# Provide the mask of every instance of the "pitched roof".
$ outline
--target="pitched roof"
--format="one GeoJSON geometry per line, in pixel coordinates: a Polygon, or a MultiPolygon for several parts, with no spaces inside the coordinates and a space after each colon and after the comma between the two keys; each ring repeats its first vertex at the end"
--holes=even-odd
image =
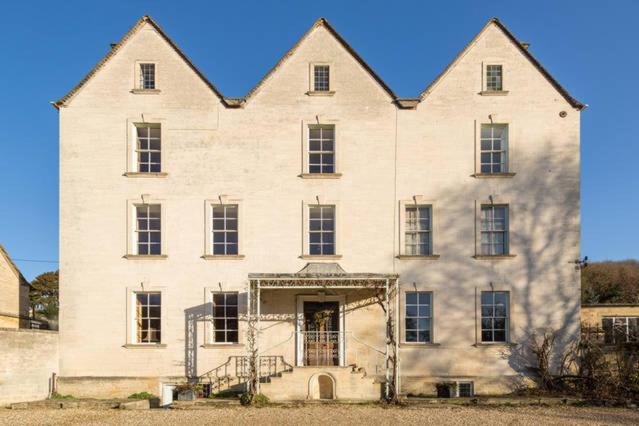
{"type": "Polygon", "coordinates": [[[0,244],[0,256],[3,257],[6,261],[9,267],[16,275],[20,280],[22,285],[23,284],[28,283],[28,282],[25,277],[24,277],[7,252],[4,247],[0,244]]]}
{"type": "Polygon", "coordinates": [[[516,37],[496,18],[490,19],[482,29],[464,48],[432,83],[416,98],[400,98],[390,88],[332,26],[325,18],[319,18],[299,40],[292,46],[266,75],[242,98],[232,98],[224,97],[221,93],[165,33],[157,23],[149,16],[145,15],[132,27],[118,43],[114,44],[112,48],[92,70],[66,95],[52,104],[58,109],[74,96],[106,63],[144,23],[148,23],[154,27],[161,36],[216,95],[227,108],[241,108],[287,60],[294,54],[297,49],[315,28],[324,27],[351,55],[391,98],[398,107],[411,109],[416,107],[430,93],[432,89],[459,60],[484,31],[492,24],[496,25],[514,44],[520,51],[542,74],[559,93],[576,109],[580,111],[588,107],[574,98],[561,86],[516,37]]]}
{"type": "Polygon", "coordinates": [[[113,44],[111,49],[75,87],[67,94],[53,104],[57,109],[73,97],[122,47],[145,23],[150,24],[158,33],[217,96],[224,102],[224,98],[221,93],[194,64],[175,43],[150,16],[146,15],[139,19],[136,23],[117,43],[113,44]]]}
{"type": "Polygon", "coordinates": [[[307,37],[311,34],[313,30],[319,27],[324,27],[347,51],[381,87],[393,100],[399,99],[392,90],[375,72],[364,60],[333,27],[326,18],[320,17],[291,48],[283,56],[275,65],[250,91],[244,98],[245,102],[258,91],[269,77],[275,73],[295,52],[307,37]]]}
{"type": "Polygon", "coordinates": [[[528,43],[524,43],[517,39],[498,18],[491,18],[469,43],[459,53],[451,62],[419,96],[422,101],[431,91],[436,84],[441,81],[447,73],[464,55],[471,47],[484,31],[492,24],[496,25],[513,44],[566,100],[572,107],[580,111],[588,106],[580,102],[570,95],[566,89],[561,86],[557,80],[552,77],[552,76],[528,50],[528,43]]]}

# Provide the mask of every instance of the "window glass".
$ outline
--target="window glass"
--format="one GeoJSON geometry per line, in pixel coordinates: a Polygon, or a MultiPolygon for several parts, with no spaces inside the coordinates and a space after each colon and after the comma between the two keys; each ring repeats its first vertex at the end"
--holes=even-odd
{"type": "Polygon", "coordinates": [[[486,291],[481,293],[481,338],[482,342],[506,342],[508,338],[509,316],[509,292],[504,292],[486,291]]]}
{"type": "Polygon", "coordinates": [[[329,65],[315,65],[314,68],[314,91],[330,91],[329,82],[329,65]]]}
{"type": "Polygon", "coordinates": [[[137,254],[142,255],[157,255],[161,254],[161,206],[157,204],[136,205],[136,224],[137,246],[137,254]]]}
{"type": "Polygon", "coordinates": [[[481,130],[480,153],[480,169],[481,173],[504,173],[508,172],[508,126],[503,124],[481,124],[481,130]]]}
{"type": "Polygon", "coordinates": [[[213,322],[213,341],[217,343],[238,343],[238,294],[235,292],[215,292],[212,294],[213,322]]]}
{"type": "Polygon", "coordinates": [[[155,124],[136,125],[137,140],[136,147],[138,172],[147,173],[151,172],[156,173],[161,172],[161,130],[159,125],[155,124]]]}
{"type": "Polygon", "coordinates": [[[139,343],[160,343],[161,339],[161,294],[158,292],[150,293],[147,292],[143,293],[135,293],[135,300],[136,342],[139,343]]]}
{"type": "Polygon", "coordinates": [[[335,255],[335,206],[309,206],[309,254],[314,255],[335,255]]]}
{"type": "Polygon", "coordinates": [[[503,90],[502,85],[502,65],[486,65],[486,91],[499,91],[503,90]]]}
{"type": "Polygon", "coordinates": [[[217,255],[238,255],[238,205],[214,205],[212,208],[212,254],[217,255]]]}
{"type": "Polygon", "coordinates": [[[417,255],[426,256],[432,254],[432,210],[431,206],[406,206],[405,211],[405,255],[417,255]]]}
{"type": "Polygon", "coordinates": [[[140,89],[155,89],[155,64],[149,63],[140,64],[140,89]]]}
{"type": "Polygon", "coordinates": [[[431,334],[432,326],[432,293],[428,292],[407,292],[405,298],[405,342],[430,343],[432,338],[431,334]]]}
{"type": "Polygon", "coordinates": [[[324,126],[313,126],[309,128],[309,173],[335,173],[334,126],[324,126]]]}
{"type": "Polygon", "coordinates": [[[481,255],[492,256],[507,255],[509,250],[508,231],[508,206],[481,205],[481,255]]]}

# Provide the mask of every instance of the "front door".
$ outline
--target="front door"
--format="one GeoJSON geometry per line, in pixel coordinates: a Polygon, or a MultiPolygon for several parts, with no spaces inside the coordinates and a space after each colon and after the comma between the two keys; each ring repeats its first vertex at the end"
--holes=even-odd
{"type": "Polygon", "coordinates": [[[340,355],[340,335],[339,302],[333,301],[304,301],[303,310],[303,328],[302,332],[304,348],[303,353],[304,361],[304,365],[309,366],[335,366],[339,365],[340,355]]]}

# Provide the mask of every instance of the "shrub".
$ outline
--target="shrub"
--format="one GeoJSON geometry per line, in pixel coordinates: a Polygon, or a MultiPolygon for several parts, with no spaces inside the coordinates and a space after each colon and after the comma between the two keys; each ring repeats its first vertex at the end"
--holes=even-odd
{"type": "Polygon", "coordinates": [[[246,406],[250,405],[263,406],[269,403],[269,398],[264,395],[260,393],[260,394],[251,395],[250,393],[243,393],[240,397],[240,403],[246,406]]]}
{"type": "Polygon", "coordinates": [[[144,400],[145,399],[154,399],[159,398],[153,394],[152,394],[145,391],[143,392],[135,393],[128,396],[128,399],[144,400]]]}
{"type": "Polygon", "coordinates": [[[62,395],[57,392],[53,392],[50,397],[50,399],[55,400],[67,400],[74,399],[76,398],[71,395],[62,395]]]}

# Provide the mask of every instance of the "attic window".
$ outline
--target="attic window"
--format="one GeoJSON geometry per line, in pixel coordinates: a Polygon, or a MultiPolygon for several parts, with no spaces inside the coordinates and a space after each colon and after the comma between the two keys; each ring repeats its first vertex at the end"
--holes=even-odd
{"type": "Polygon", "coordinates": [[[502,78],[502,65],[486,65],[486,91],[503,91],[502,78]]]}
{"type": "Polygon", "coordinates": [[[327,65],[314,65],[314,91],[319,92],[327,92],[330,90],[329,79],[329,73],[330,67],[327,65]]]}
{"type": "Polygon", "coordinates": [[[140,89],[155,89],[155,64],[151,63],[140,63],[140,89]]]}

